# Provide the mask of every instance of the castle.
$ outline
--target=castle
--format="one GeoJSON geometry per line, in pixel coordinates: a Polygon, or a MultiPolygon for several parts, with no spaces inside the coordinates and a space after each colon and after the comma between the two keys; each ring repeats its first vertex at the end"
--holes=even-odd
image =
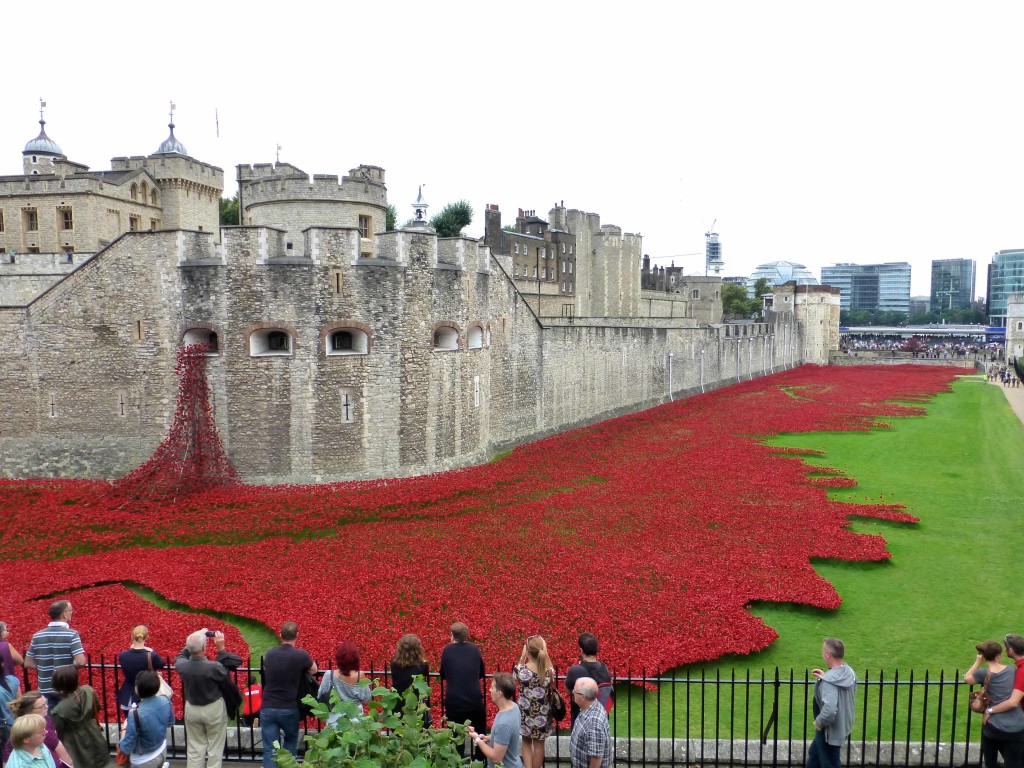
{"type": "Polygon", "coordinates": [[[361,164],[344,176],[314,175],[284,163],[237,167],[241,225],[218,228],[218,202],[223,186],[223,171],[190,157],[173,132],[169,136],[152,155],[113,159],[110,171],[95,172],[68,160],[43,129],[23,150],[23,174],[0,177],[0,372],[7,386],[0,421],[0,476],[117,477],[146,460],[165,434],[174,410],[176,350],[184,343],[208,343],[207,368],[216,420],[229,457],[249,482],[311,482],[432,472],[478,462],[523,441],[805,362],[826,363],[829,349],[838,347],[838,294],[828,287],[786,285],[775,292],[775,310],[764,323],[722,325],[718,278],[681,276],[671,291],[641,286],[641,237],[600,222],[599,215],[555,205],[546,219],[521,211],[513,231],[502,229],[498,207],[486,207],[484,238],[441,238],[424,222],[386,232],[387,196],[384,169],[361,164]]]}

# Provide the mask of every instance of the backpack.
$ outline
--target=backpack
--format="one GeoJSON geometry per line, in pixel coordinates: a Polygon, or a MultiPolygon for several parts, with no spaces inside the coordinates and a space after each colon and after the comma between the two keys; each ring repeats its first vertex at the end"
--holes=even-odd
{"type": "Polygon", "coordinates": [[[609,682],[603,682],[598,684],[598,695],[597,700],[604,708],[606,713],[610,713],[614,706],[614,686],[609,682]]]}

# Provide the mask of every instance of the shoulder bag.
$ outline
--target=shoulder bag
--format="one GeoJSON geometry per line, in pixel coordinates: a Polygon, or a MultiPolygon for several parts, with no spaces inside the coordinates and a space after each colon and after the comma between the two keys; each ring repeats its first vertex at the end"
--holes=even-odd
{"type": "Polygon", "coordinates": [[[990,705],[991,700],[987,690],[991,676],[991,671],[987,670],[986,677],[982,689],[970,693],[969,700],[969,707],[972,712],[982,714],[990,705]]]}

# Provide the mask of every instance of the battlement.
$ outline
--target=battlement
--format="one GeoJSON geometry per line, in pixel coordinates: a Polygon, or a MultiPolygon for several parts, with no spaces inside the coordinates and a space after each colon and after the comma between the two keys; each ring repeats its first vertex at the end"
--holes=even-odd
{"type": "Polygon", "coordinates": [[[174,179],[181,179],[204,185],[222,191],[224,187],[224,174],[222,169],[187,156],[173,155],[153,155],[147,156],[114,157],[111,161],[111,171],[123,171],[144,169],[159,181],[174,179]]]}
{"type": "Polygon", "coordinates": [[[384,170],[376,166],[361,165],[339,179],[338,175],[322,174],[310,175],[290,164],[280,163],[274,164],[238,165],[238,177],[243,203],[247,207],[269,203],[284,203],[313,200],[352,203],[367,203],[383,206],[387,205],[384,170]]]}

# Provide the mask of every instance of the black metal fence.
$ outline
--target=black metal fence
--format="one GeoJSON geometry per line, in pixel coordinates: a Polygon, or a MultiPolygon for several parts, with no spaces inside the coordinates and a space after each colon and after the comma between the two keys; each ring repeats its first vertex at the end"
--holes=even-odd
{"type": "MultiPolygon", "coordinates": [[[[736,766],[803,765],[814,733],[812,710],[814,680],[805,671],[781,673],[777,670],[753,676],[749,674],[700,673],[696,676],[648,676],[631,672],[614,676],[615,704],[609,716],[618,764],[657,765],[719,764],[736,766]]],[[[844,750],[844,765],[940,766],[956,767],[979,764],[980,717],[967,709],[968,689],[958,672],[919,675],[895,673],[861,673],[856,693],[857,710],[853,732],[844,750]]],[[[86,666],[86,681],[98,692],[103,705],[100,716],[112,745],[116,741],[123,716],[115,701],[115,693],[123,678],[119,666],[101,659],[86,666]]],[[[259,728],[243,724],[241,718],[230,725],[225,760],[248,761],[260,759],[263,747],[259,728]]],[[[568,717],[545,746],[549,762],[568,762],[568,717]]],[[[176,757],[185,755],[185,729],[178,724],[169,734],[169,752],[176,757]]],[[[442,713],[443,682],[434,673],[430,677],[435,723],[442,713]]],[[[175,692],[176,715],[181,723],[183,700],[180,682],[172,668],[163,671],[175,692]]],[[[259,665],[250,664],[232,672],[240,690],[245,688],[250,674],[259,675],[259,665]]],[[[365,675],[390,685],[389,672],[371,667],[365,675]]],[[[303,725],[303,734],[319,729],[322,724],[308,719],[303,725]]],[[[563,679],[558,684],[566,699],[563,679]]]]}

